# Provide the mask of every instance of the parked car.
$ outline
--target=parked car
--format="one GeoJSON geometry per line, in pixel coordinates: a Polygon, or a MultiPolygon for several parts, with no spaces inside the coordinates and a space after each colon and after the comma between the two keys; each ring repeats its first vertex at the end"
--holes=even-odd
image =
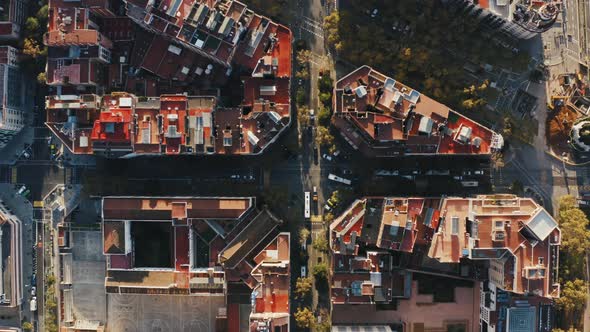
{"type": "Polygon", "coordinates": [[[313,200],[316,201],[318,200],[317,188],[315,185],[313,188],[313,200]]]}
{"type": "Polygon", "coordinates": [[[371,14],[371,17],[374,18],[376,17],[378,13],[378,9],[374,9],[371,14]]]}
{"type": "Polygon", "coordinates": [[[327,204],[324,206],[324,210],[329,212],[330,210],[331,212],[331,207],[327,204]]]}
{"type": "Polygon", "coordinates": [[[305,278],[306,276],[306,268],[305,266],[301,266],[301,277],[305,278]]]}
{"type": "Polygon", "coordinates": [[[475,170],[474,173],[476,175],[484,175],[484,171],[482,170],[475,170]]]}
{"type": "Polygon", "coordinates": [[[32,296],[36,296],[36,288],[37,287],[33,286],[31,288],[31,294],[32,296]]]}
{"type": "Polygon", "coordinates": [[[17,192],[18,195],[22,195],[25,191],[26,190],[26,186],[23,185],[17,192]]]}
{"type": "Polygon", "coordinates": [[[331,156],[327,154],[323,154],[322,158],[323,157],[325,159],[329,161],[332,161],[332,156],[331,156]]]}

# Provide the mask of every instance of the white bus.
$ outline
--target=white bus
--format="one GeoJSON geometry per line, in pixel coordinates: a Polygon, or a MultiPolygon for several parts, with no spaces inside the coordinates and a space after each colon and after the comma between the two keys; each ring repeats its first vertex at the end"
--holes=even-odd
{"type": "Polygon", "coordinates": [[[307,219],[311,217],[310,206],[310,192],[306,191],[305,194],[305,204],[304,215],[307,219]]]}
{"type": "Polygon", "coordinates": [[[333,174],[329,174],[328,178],[333,181],[339,182],[347,185],[351,185],[351,180],[346,179],[335,175],[333,174]]]}

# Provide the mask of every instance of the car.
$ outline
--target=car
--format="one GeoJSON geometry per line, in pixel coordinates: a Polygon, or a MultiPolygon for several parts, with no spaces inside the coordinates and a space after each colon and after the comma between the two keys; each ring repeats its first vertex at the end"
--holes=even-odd
{"type": "Polygon", "coordinates": [[[324,206],[324,210],[329,212],[330,210],[331,212],[331,207],[327,204],[324,206]]]}
{"type": "Polygon", "coordinates": [[[35,311],[37,310],[37,298],[34,296],[33,296],[30,302],[30,311],[34,312],[35,311]]]}
{"type": "Polygon", "coordinates": [[[314,119],[315,113],[314,109],[309,109],[309,111],[310,119],[312,120],[314,119]]]}
{"type": "Polygon", "coordinates": [[[454,176],[453,179],[457,180],[461,180],[464,178],[461,176],[454,176]]]}
{"type": "Polygon", "coordinates": [[[464,170],[463,173],[463,175],[472,175],[472,172],[469,170],[464,170]]]}
{"type": "Polygon", "coordinates": [[[327,154],[323,154],[322,158],[323,157],[325,159],[329,161],[332,161],[332,156],[331,156],[327,154]]]}
{"type": "Polygon", "coordinates": [[[32,296],[36,296],[36,288],[37,287],[33,286],[31,288],[31,294],[32,296]]]}
{"type": "Polygon", "coordinates": [[[482,170],[475,170],[474,173],[476,175],[484,175],[484,171],[482,170]]]}
{"type": "Polygon", "coordinates": [[[24,151],[23,152],[23,156],[25,159],[29,159],[31,157],[29,153],[30,152],[24,151]]]}
{"type": "Polygon", "coordinates": [[[340,150],[336,150],[332,155],[334,157],[338,157],[340,154],[341,153],[340,150]]]}
{"type": "Polygon", "coordinates": [[[17,192],[17,195],[22,195],[26,190],[26,186],[23,185],[17,192]]]}
{"type": "Polygon", "coordinates": [[[318,200],[317,188],[315,185],[313,188],[313,200],[316,201],[318,200]]]}
{"type": "Polygon", "coordinates": [[[240,175],[234,174],[235,175],[231,175],[230,178],[233,179],[240,179],[240,175]]]}
{"type": "Polygon", "coordinates": [[[301,266],[301,277],[305,278],[306,276],[306,268],[305,266],[301,266]]]}
{"type": "Polygon", "coordinates": [[[375,18],[376,17],[378,13],[378,9],[375,8],[372,12],[371,15],[372,18],[375,18]]]}
{"type": "Polygon", "coordinates": [[[342,169],[342,174],[345,175],[351,175],[352,173],[352,171],[348,169],[342,169]]]}
{"type": "Polygon", "coordinates": [[[413,170],[412,173],[414,175],[419,175],[420,173],[420,171],[418,170],[413,170]]]}
{"type": "Polygon", "coordinates": [[[300,79],[298,81],[299,86],[303,85],[303,81],[304,80],[300,79]]]}
{"type": "MultiPolygon", "coordinates": [[[[31,279],[31,284],[35,285],[36,283],[36,274],[32,274],[31,279]]],[[[33,247],[36,248],[36,246],[33,247]]]]}

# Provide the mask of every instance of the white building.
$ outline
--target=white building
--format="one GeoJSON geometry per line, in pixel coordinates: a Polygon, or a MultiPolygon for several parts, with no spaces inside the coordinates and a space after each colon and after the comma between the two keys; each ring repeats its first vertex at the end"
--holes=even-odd
{"type": "Polygon", "coordinates": [[[529,39],[540,33],[547,31],[555,22],[560,12],[561,0],[543,0],[530,4],[524,0],[490,0],[486,1],[460,0],[448,0],[449,3],[460,6],[465,14],[476,17],[484,24],[493,29],[499,30],[511,36],[522,39],[529,39]]]}
{"type": "Polygon", "coordinates": [[[18,66],[17,57],[17,50],[10,46],[1,46],[0,49],[0,149],[4,148],[11,139],[24,128],[26,121],[25,101],[26,97],[25,92],[25,83],[22,77],[22,74],[18,66]]]}

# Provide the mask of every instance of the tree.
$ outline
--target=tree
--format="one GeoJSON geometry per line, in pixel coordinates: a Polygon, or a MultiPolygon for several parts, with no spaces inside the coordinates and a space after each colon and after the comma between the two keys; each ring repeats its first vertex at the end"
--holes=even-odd
{"type": "Polygon", "coordinates": [[[319,97],[320,102],[324,105],[330,105],[332,100],[332,94],[329,92],[320,92],[319,97]]]}
{"type": "Polygon", "coordinates": [[[25,331],[32,331],[33,329],[33,324],[27,321],[22,324],[22,329],[25,331]]]}
{"type": "Polygon", "coordinates": [[[566,315],[569,319],[567,320],[573,322],[578,320],[578,315],[582,313],[587,299],[587,285],[585,281],[580,279],[574,279],[576,280],[566,282],[561,292],[561,297],[556,300],[555,302],[558,308],[564,311],[566,315]]]}
{"type": "Polygon", "coordinates": [[[586,248],[590,247],[590,232],[587,228],[589,222],[587,217],[584,212],[575,206],[573,202],[573,197],[569,197],[565,196],[560,199],[558,218],[562,234],[562,247],[569,255],[584,255],[586,248]]]}
{"type": "Polygon", "coordinates": [[[25,38],[23,46],[23,53],[33,58],[35,58],[41,55],[41,50],[38,43],[32,38],[25,38]]]}
{"type": "Polygon", "coordinates": [[[305,80],[309,79],[310,76],[308,67],[304,66],[305,67],[301,67],[295,74],[296,78],[300,79],[305,80]]]}
{"type": "Polygon", "coordinates": [[[331,223],[334,219],[334,215],[330,212],[329,212],[324,215],[324,221],[327,223],[331,223]]]}
{"type": "Polygon", "coordinates": [[[333,90],[333,81],[331,78],[330,73],[328,70],[324,70],[323,74],[318,80],[318,87],[320,92],[327,92],[331,94],[333,90]]]}
{"type": "Polygon", "coordinates": [[[340,202],[340,194],[338,190],[337,190],[333,192],[332,193],[330,198],[331,202],[335,205],[338,205],[340,202]]]}
{"type": "Polygon", "coordinates": [[[296,93],[296,102],[298,106],[302,106],[305,104],[306,100],[306,94],[305,90],[301,87],[299,87],[296,93]]]}
{"type": "Polygon", "coordinates": [[[309,277],[300,277],[296,279],[295,292],[299,298],[303,298],[307,297],[310,293],[312,289],[312,279],[309,277]]]}
{"type": "Polygon", "coordinates": [[[28,17],[25,22],[25,28],[28,33],[32,34],[36,32],[39,28],[40,25],[38,19],[34,17],[28,17]]]}
{"type": "Polygon", "coordinates": [[[566,330],[560,329],[561,328],[556,328],[552,329],[552,332],[582,332],[578,330],[572,326],[570,327],[566,330]]]}
{"type": "Polygon", "coordinates": [[[324,18],[324,30],[327,36],[328,43],[334,47],[336,51],[340,51],[342,48],[342,44],[340,36],[340,14],[338,11],[334,11],[329,15],[324,18]]]}
{"type": "Polygon", "coordinates": [[[331,330],[331,320],[329,312],[327,309],[320,309],[321,322],[318,322],[315,326],[315,331],[320,332],[330,332],[331,330]]]}
{"type": "Polygon", "coordinates": [[[323,146],[332,145],[334,141],[334,137],[330,133],[328,128],[323,126],[318,126],[316,129],[316,135],[315,139],[316,145],[321,146],[323,146]]]}
{"type": "Polygon", "coordinates": [[[310,122],[310,113],[308,108],[303,106],[297,108],[298,113],[298,117],[300,126],[305,127],[309,126],[310,122]]]}
{"type": "Polygon", "coordinates": [[[331,117],[331,108],[328,106],[320,104],[320,108],[318,114],[318,122],[321,126],[325,126],[325,127],[329,126],[331,117]]]}
{"type": "Polygon", "coordinates": [[[518,180],[514,180],[516,181],[513,181],[510,187],[510,192],[516,195],[519,195],[523,193],[524,189],[522,182],[518,180]]]}
{"type": "Polygon", "coordinates": [[[40,72],[37,76],[37,81],[41,84],[45,84],[46,82],[46,76],[45,72],[40,72]]]}
{"type": "Polygon", "coordinates": [[[329,245],[325,232],[321,232],[313,241],[312,244],[313,248],[319,251],[326,252],[326,253],[330,250],[329,245]]]}
{"type": "Polygon", "coordinates": [[[48,5],[46,4],[39,8],[39,9],[36,14],[36,18],[37,18],[39,22],[43,22],[47,21],[48,17],[48,5]]]}
{"type": "Polygon", "coordinates": [[[310,50],[301,50],[297,52],[296,59],[298,63],[302,66],[308,66],[312,54],[310,50]]]}
{"type": "Polygon", "coordinates": [[[319,263],[313,267],[313,269],[312,273],[316,280],[322,281],[326,281],[328,277],[329,272],[328,267],[325,263],[319,263]]]}
{"type": "Polygon", "coordinates": [[[299,241],[301,246],[302,246],[306,243],[309,238],[310,234],[310,232],[306,227],[302,227],[299,232],[299,241]]]}
{"type": "Polygon", "coordinates": [[[559,212],[564,211],[566,211],[577,207],[576,198],[571,195],[563,195],[559,200],[558,204],[559,212]]]}
{"type": "Polygon", "coordinates": [[[300,328],[310,328],[314,326],[315,322],[315,317],[313,313],[310,309],[311,308],[305,307],[303,309],[299,307],[294,314],[297,326],[300,328]]]}

